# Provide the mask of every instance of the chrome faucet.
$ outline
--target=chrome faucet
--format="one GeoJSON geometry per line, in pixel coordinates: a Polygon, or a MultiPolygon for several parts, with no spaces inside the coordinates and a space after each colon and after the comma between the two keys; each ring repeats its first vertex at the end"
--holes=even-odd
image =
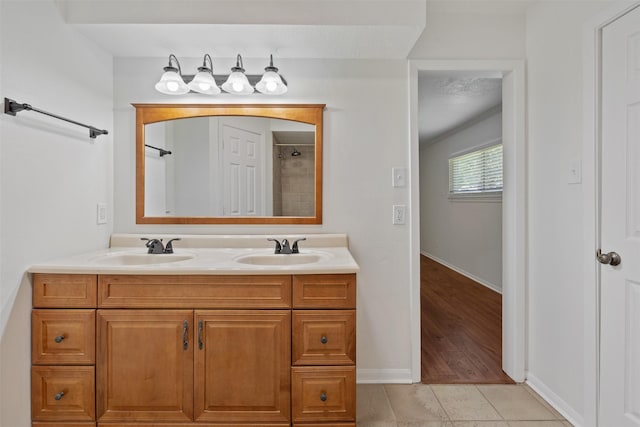
{"type": "Polygon", "coordinates": [[[281,242],[274,238],[269,238],[266,240],[275,242],[275,249],[274,254],[298,254],[299,252],[298,242],[306,240],[306,238],[301,238],[294,241],[293,245],[290,246],[289,240],[284,238],[281,242]]]}
{"type": "Polygon", "coordinates": [[[141,238],[141,240],[146,241],[145,245],[148,249],[148,254],[170,254],[174,253],[173,248],[172,242],[178,240],[182,240],[179,238],[174,238],[167,242],[166,247],[162,244],[162,239],[155,239],[141,238]]]}

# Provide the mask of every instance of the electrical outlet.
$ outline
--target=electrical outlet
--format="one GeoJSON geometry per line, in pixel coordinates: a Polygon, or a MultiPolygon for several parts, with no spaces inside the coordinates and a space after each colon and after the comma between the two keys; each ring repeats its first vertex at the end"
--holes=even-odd
{"type": "Polygon", "coordinates": [[[393,205],[393,224],[396,225],[404,225],[406,222],[406,206],[404,205],[393,205]]]}
{"type": "Polygon", "coordinates": [[[105,203],[98,203],[97,206],[97,224],[106,224],[107,222],[107,204],[105,203]]]}

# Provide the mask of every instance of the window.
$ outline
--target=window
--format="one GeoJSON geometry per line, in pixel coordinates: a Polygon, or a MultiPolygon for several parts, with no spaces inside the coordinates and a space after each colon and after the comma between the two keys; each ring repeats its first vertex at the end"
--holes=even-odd
{"type": "Polygon", "coordinates": [[[471,195],[480,196],[500,196],[503,188],[503,148],[501,142],[459,155],[449,158],[449,194],[454,197],[471,195]]]}

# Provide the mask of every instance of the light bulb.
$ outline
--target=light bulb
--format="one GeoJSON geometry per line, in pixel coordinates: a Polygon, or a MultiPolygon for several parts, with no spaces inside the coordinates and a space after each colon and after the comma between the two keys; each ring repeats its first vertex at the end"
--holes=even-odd
{"type": "Polygon", "coordinates": [[[266,83],[266,87],[267,91],[271,92],[275,91],[277,87],[277,83],[273,81],[270,81],[266,83]]]}
{"type": "Polygon", "coordinates": [[[177,82],[171,81],[169,82],[167,82],[166,86],[168,90],[174,92],[178,90],[179,86],[177,82]]]}
{"type": "Polygon", "coordinates": [[[206,83],[199,83],[198,87],[203,91],[206,91],[210,89],[211,87],[211,85],[206,83]]]}
{"type": "Polygon", "coordinates": [[[242,91],[243,87],[243,86],[242,82],[238,81],[235,81],[232,86],[234,91],[238,92],[242,91]]]}

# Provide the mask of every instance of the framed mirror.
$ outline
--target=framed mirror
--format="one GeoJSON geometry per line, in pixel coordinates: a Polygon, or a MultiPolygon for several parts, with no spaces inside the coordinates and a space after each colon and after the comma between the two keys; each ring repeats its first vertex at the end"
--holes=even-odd
{"type": "Polygon", "coordinates": [[[132,104],[136,110],[136,224],[322,224],[322,137],[324,104],[132,104]]]}

